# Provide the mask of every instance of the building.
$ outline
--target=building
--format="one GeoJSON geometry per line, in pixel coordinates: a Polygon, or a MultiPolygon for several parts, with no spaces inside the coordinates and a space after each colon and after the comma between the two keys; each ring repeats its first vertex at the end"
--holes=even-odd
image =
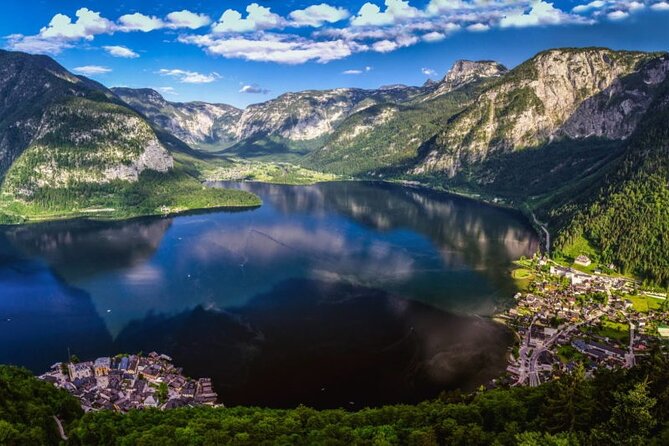
{"type": "Polygon", "coordinates": [[[111,361],[109,357],[102,357],[95,360],[94,364],[94,368],[95,376],[107,376],[111,368],[111,361]]]}
{"type": "Polygon", "coordinates": [[[591,260],[588,256],[581,254],[575,260],[575,264],[587,267],[587,266],[591,265],[592,261],[591,260]]]}
{"type": "Polygon", "coordinates": [[[78,364],[69,363],[67,367],[70,380],[83,379],[93,376],[93,363],[91,362],[76,363],[78,364]]]}

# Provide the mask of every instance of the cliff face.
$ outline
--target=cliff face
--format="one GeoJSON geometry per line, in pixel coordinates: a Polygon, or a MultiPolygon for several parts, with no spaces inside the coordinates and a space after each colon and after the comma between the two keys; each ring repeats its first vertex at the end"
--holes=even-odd
{"type": "Polygon", "coordinates": [[[424,100],[432,99],[447,93],[468,84],[478,81],[482,79],[498,77],[503,75],[508,71],[506,67],[499,63],[494,61],[479,61],[457,60],[441,81],[434,84],[434,90],[425,96],[424,100]]]}
{"type": "Polygon", "coordinates": [[[222,146],[230,145],[236,141],[235,136],[237,125],[242,113],[241,109],[225,104],[213,104],[201,102],[189,102],[183,103],[166,101],[164,97],[154,90],[148,89],[115,88],[111,90],[125,102],[160,127],[190,145],[196,146],[200,144],[214,144],[222,146]]]}
{"type": "Polygon", "coordinates": [[[419,93],[420,89],[412,87],[396,86],[372,90],[347,88],[319,91],[308,91],[284,94],[275,99],[264,103],[251,105],[244,110],[236,130],[236,138],[240,140],[269,136],[277,136],[294,141],[304,141],[313,140],[331,134],[343,120],[353,113],[381,103],[395,103],[407,100],[419,93]]]}
{"type": "Polygon", "coordinates": [[[463,165],[480,161],[495,152],[513,150],[541,145],[557,137],[583,138],[589,136],[619,139],[628,136],[649,105],[652,87],[662,81],[666,73],[666,63],[647,53],[613,51],[606,49],[564,49],[543,52],[493,82],[464,112],[459,115],[437,136],[433,148],[419,166],[414,169],[414,173],[441,172],[454,176],[463,165]],[[638,83],[637,77],[645,79],[643,88],[629,89],[630,85],[638,83]],[[616,125],[624,121],[624,125],[616,125]]]}

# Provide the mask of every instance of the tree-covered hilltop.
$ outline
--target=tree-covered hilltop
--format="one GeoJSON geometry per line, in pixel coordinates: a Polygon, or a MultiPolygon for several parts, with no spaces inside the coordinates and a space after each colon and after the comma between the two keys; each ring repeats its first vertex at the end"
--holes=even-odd
{"type": "Polygon", "coordinates": [[[58,417],[64,425],[71,423],[80,418],[83,413],[77,400],[65,392],[57,389],[51,384],[37,380],[28,370],[7,366],[0,366],[0,445],[36,445],[59,444],[61,439],[54,416],[58,417]]]}
{"type": "Polygon", "coordinates": [[[63,422],[68,440],[65,444],[82,445],[316,445],[524,445],[661,445],[669,443],[669,361],[664,352],[655,351],[643,364],[628,370],[598,371],[593,379],[586,379],[581,368],[560,379],[534,388],[526,387],[503,388],[469,394],[452,393],[415,405],[394,405],[351,412],[340,409],[320,411],[304,407],[286,410],[246,407],[224,408],[184,408],[165,411],[153,410],[133,411],[125,415],[113,412],[93,412],[81,416],[73,397],[31,377],[26,371],[6,366],[0,368],[0,445],[41,444],[59,444],[60,438],[52,415],[57,415],[63,422]]]}

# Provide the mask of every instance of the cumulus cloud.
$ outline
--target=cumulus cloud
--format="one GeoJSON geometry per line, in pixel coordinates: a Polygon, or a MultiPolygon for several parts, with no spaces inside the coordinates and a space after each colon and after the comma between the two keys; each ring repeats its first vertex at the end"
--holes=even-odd
{"type": "Polygon", "coordinates": [[[240,33],[263,30],[281,28],[285,26],[285,20],[278,15],[271,12],[270,8],[258,5],[257,3],[252,3],[246,7],[247,17],[243,18],[241,13],[233,9],[229,9],[224,12],[218,22],[213,25],[212,30],[216,33],[240,33]]]}
{"type": "Polygon", "coordinates": [[[433,31],[428,33],[427,33],[422,36],[422,39],[427,42],[435,42],[443,40],[446,38],[446,34],[445,34],[441,32],[433,31]]]}
{"type": "Polygon", "coordinates": [[[113,22],[101,16],[99,12],[92,11],[87,8],[80,8],[75,13],[76,21],[66,15],[58,13],[51,20],[47,26],[42,27],[37,35],[28,36],[21,34],[13,34],[6,37],[8,49],[33,53],[57,54],[65,49],[74,47],[74,42],[81,40],[90,41],[98,34],[110,34],[114,32],[115,26],[113,22]]]}
{"type": "Polygon", "coordinates": [[[99,12],[92,11],[87,8],[81,8],[74,13],[77,18],[74,22],[69,16],[62,14],[57,14],[53,17],[48,25],[40,30],[39,36],[45,39],[58,39],[75,40],[82,39],[91,40],[96,34],[111,33],[114,29],[114,24],[110,21],[102,17],[99,12]]]}
{"type": "Polygon", "coordinates": [[[219,74],[214,72],[209,74],[204,74],[193,71],[184,70],[178,69],[161,69],[158,73],[163,76],[168,76],[177,78],[181,83],[198,84],[206,83],[210,83],[215,81],[221,77],[219,74]]]}
{"type": "Polygon", "coordinates": [[[255,84],[244,84],[239,91],[239,93],[252,94],[268,94],[270,90],[260,87],[259,85],[255,84]]]}
{"type": "Polygon", "coordinates": [[[160,92],[164,94],[178,96],[178,94],[174,88],[172,87],[167,86],[165,87],[159,87],[157,88],[160,92]]]}
{"type": "Polygon", "coordinates": [[[400,0],[385,0],[385,10],[382,11],[380,7],[373,3],[365,3],[360,9],[356,16],[351,19],[351,24],[355,26],[379,26],[388,25],[405,21],[423,16],[422,12],[416,8],[410,5],[408,1],[400,0]]]}
{"type": "Polygon", "coordinates": [[[429,77],[434,77],[438,75],[436,71],[435,70],[431,68],[424,67],[420,69],[422,73],[423,74],[429,77]]]}
{"type": "Polygon", "coordinates": [[[67,41],[61,40],[47,39],[43,38],[38,35],[34,36],[27,36],[20,34],[13,34],[5,37],[6,41],[6,47],[11,50],[37,54],[58,54],[65,49],[73,47],[73,45],[67,41]]]}
{"type": "Polygon", "coordinates": [[[279,34],[262,33],[249,38],[240,36],[221,38],[212,35],[184,36],[179,37],[180,42],[193,44],[201,47],[210,54],[222,56],[228,58],[237,58],[247,60],[273,62],[289,64],[298,64],[310,61],[322,63],[347,57],[356,52],[364,50],[366,46],[341,39],[322,41],[316,41],[289,34],[279,34]]]}
{"type": "Polygon", "coordinates": [[[139,54],[132,50],[124,46],[103,46],[103,49],[113,57],[126,58],[138,58],[139,54]]]}
{"type": "Polygon", "coordinates": [[[179,28],[196,29],[209,25],[212,21],[206,14],[199,14],[186,10],[170,12],[166,17],[165,23],[168,28],[177,29],[179,28]]]}
{"type": "Polygon", "coordinates": [[[81,74],[87,76],[91,76],[104,74],[108,73],[112,71],[110,68],[102,66],[92,65],[88,65],[86,66],[82,66],[74,68],[73,71],[78,74],[81,74]]]}
{"type": "Polygon", "coordinates": [[[139,31],[144,32],[148,32],[163,28],[165,24],[160,18],[153,16],[148,16],[141,13],[135,13],[131,14],[126,14],[118,18],[119,26],[119,30],[126,32],[139,31]]]}
{"type": "Polygon", "coordinates": [[[336,23],[349,17],[350,15],[349,11],[344,8],[334,7],[325,3],[309,6],[305,9],[292,11],[289,15],[291,20],[290,25],[298,27],[303,26],[319,27],[326,23],[336,23]]]}
{"type": "Polygon", "coordinates": [[[575,6],[572,10],[574,12],[581,13],[590,11],[595,9],[599,9],[606,5],[606,2],[601,0],[595,0],[591,2],[586,4],[584,4],[575,6]]]}
{"type": "Polygon", "coordinates": [[[478,22],[480,23],[475,23],[467,26],[466,28],[468,31],[477,32],[482,32],[486,31],[490,29],[490,26],[486,24],[482,23],[478,22]]]}
{"type": "Polygon", "coordinates": [[[506,15],[500,20],[499,24],[501,28],[510,27],[525,27],[547,25],[560,25],[558,24],[585,22],[580,16],[568,14],[559,9],[554,7],[553,3],[549,3],[542,0],[537,0],[532,3],[529,11],[521,10],[516,10],[506,15]]]}
{"type": "Polygon", "coordinates": [[[669,9],[669,2],[665,1],[655,3],[650,6],[651,10],[662,11],[668,11],[669,9]]]}
{"type": "Polygon", "coordinates": [[[629,13],[625,11],[619,10],[610,11],[607,15],[608,18],[612,20],[621,20],[627,18],[629,15],[629,13]]]}

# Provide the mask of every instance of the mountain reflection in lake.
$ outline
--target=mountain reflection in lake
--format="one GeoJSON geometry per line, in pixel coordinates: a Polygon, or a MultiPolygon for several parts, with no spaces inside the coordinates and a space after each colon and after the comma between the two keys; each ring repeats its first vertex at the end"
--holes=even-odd
{"type": "Polygon", "coordinates": [[[476,315],[488,315],[507,302],[515,290],[508,273],[511,260],[538,250],[538,240],[530,227],[515,214],[459,198],[411,188],[370,183],[331,183],[301,187],[246,183],[235,185],[260,194],[263,207],[243,212],[216,212],[170,218],[108,223],[78,221],[0,228],[0,362],[20,363],[39,372],[65,357],[68,347],[82,358],[124,351],[155,350],[171,354],[188,375],[214,377],[223,403],[287,407],[302,403],[320,407],[346,407],[421,400],[455,387],[472,388],[502,372],[509,339],[505,329],[476,315]]]}

